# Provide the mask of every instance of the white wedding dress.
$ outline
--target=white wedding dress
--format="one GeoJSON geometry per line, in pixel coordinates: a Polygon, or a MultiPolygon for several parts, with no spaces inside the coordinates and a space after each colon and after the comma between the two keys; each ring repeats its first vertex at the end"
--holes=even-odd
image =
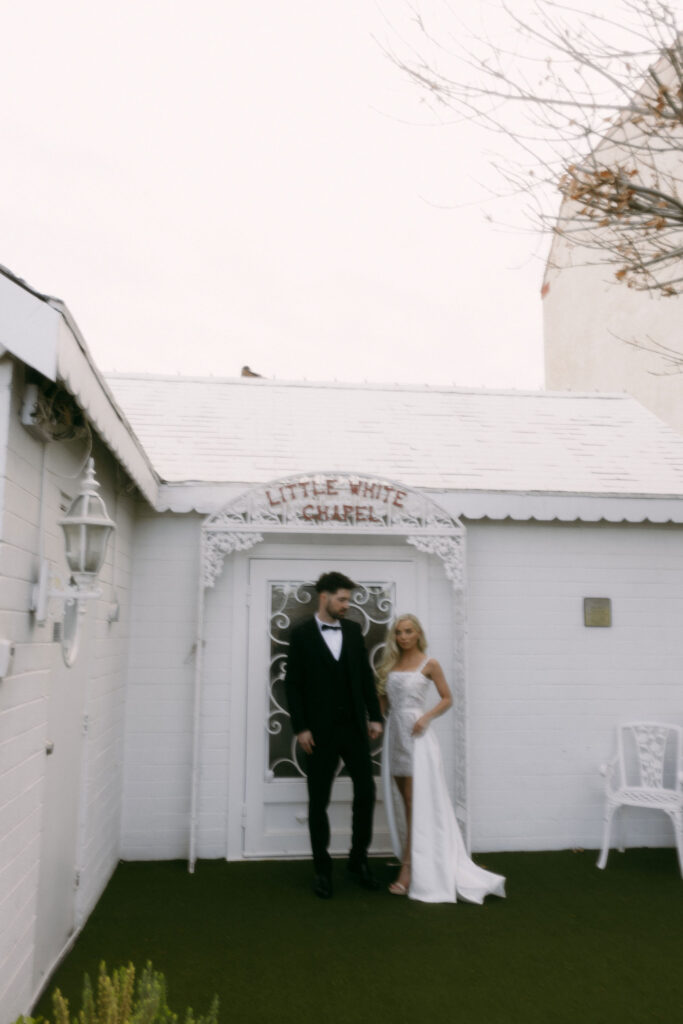
{"type": "Polygon", "coordinates": [[[410,898],[429,903],[457,902],[457,898],[480,904],[488,894],[505,897],[505,879],[476,865],[468,855],[448,792],[438,740],[430,728],[417,738],[410,735],[414,724],[424,713],[427,694],[434,684],[423,673],[427,660],[416,670],[407,672],[393,671],[388,674],[386,691],[390,706],[386,727],[382,770],[385,806],[391,832],[394,853],[401,861],[404,846],[399,833],[395,804],[400,797],[393,781],[393,776],[413,776],[411,867],[410,898]]]}

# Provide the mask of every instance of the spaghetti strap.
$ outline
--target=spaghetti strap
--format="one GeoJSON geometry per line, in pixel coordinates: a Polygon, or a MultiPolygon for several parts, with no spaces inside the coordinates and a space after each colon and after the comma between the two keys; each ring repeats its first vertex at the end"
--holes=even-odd
{"type": "Polygon", "coordinates": [[[424,671],[424,669],[431,659],[432,658],[428,656],[416,671],[421,672],[419,673],[424,674],[423,669],[424,671]]]}

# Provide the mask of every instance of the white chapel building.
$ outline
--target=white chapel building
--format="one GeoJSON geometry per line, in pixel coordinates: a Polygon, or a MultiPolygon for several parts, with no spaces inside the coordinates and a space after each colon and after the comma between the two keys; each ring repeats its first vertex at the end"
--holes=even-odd
{"type": "MultiPolygon", "coordinates": [[[[120,859],[216,859],[307,857],[306,792],[281,687],[290,627],[313,610],[312,583],[323,570],[340,568],[357,582],[351,615],[361,624],[373,659],[379,654],[387,625],[398,611],[417,612],[455,693],[455,708],[437,722],[452,794],[472,851],[598,848],[601,838],[604,789],[598,766],[612,755],[616,723],[641,717],[683,724],[683,438],[627,395],[473,390],[444,387],[112,376],[99,372],[68,309],[7,274],[0,274],[0,917],[0,1024],[27,1010],[93,907],[120,859]],[[92,458],[107,516],[115,526],[98,580],[99,595],[76,605],[63,596],[69,577],[60,521],[69,519],[88,457],[92,458]]],[[[636,813],[623,821],[625,845],[672,845],[666,821],[636,813]]],[[[332,809],[334,850],[344,853],[349,837],[348,783],[338,779],[332,809]]],[[[374,853],[390,850],[381,802],[376,817],[374,853]]]]}

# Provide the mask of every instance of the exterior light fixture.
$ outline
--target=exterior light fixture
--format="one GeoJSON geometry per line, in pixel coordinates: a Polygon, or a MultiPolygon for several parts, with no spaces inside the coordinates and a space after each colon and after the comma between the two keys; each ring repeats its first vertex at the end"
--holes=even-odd
{"type": "Polygon", "coordinates": [[[77,656],[80,621],[85,611],[85,602],[101,595],[96,583],[105,559],[108,540],[115,527],[98,492],[99,486],[94,474],[94,461],[89,459],[79,493],[59,524],[64,532],[65,552],[71,576],[67,586],[59,590],[59,581],[54,579],[49,562],[43,561],[38,582],[33,588],[31,609],[38,624],[43,625],[47,619],[48,603],[50,599],[62,599],[65,604],[62,638],[62,653],[67,666],[73,665],[77,656]]]}

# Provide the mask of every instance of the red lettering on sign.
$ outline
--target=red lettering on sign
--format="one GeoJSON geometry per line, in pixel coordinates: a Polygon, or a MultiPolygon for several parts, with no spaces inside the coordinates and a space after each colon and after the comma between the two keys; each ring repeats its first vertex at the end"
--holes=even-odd
{"type": "Polygon", "coordinates": [[[264,490],[269,507],[304,501],[313,497],[337,496],[346,492],[353,496],[364,498],[371,503],[364,505],[332,505],[328,506],[307,504],[301,510],[302,517],[305,521],[334,522],[381,523],[385,521],[375,515],[372,502],[382,502],[400,509],[404,507],[404,501],[408,492],[379,481],[365,480],[351,480],[347,478],[327,477],[318,481],[305,478],[293,483],[286,483],[264,490]]]}

